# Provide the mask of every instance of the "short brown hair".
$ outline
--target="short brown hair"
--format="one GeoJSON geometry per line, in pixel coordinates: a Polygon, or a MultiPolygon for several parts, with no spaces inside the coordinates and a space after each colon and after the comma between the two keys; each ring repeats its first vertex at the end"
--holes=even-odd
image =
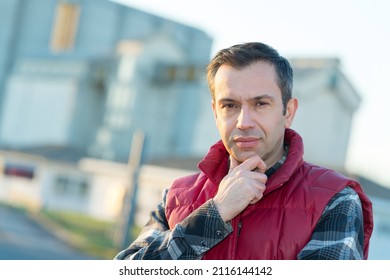
{"type": "Polygon", "coordinates": [[[237,69],[241,69],[255,62],[262,61],[267,62],[274,66],[277,74],[277,81],[282,93],[282,98],[284,109],[282,114],[286,113],[287,102],[292,98],[293,75],[293,71],[287,59],[279,55],[277,51],[268,45],[258,42],[250,42],[248,43],[234,45],[228,48],[220,50],[211,61],[208,65],[207,70],[207,78],[209,87],[213,100],[215,100],[214,85],[214,78],[219,68],[224,64],[229,65],[237,69]]]}

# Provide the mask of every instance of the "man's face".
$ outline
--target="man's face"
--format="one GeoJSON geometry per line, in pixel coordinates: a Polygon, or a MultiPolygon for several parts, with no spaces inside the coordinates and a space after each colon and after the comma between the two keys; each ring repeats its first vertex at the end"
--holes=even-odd
{"type": "Polygon", "coordinates": [[[215,86],[214,94],[215,98],[212,104],[217,126],[222,140],[228,152],[240,162],[243,162],[253,154],[258,154],[266,164],[268,168],[277,162],[281,157],[283,153],[283,141],[285,128],[290,127],[297,107],[297,99],[292,99],[288,102],[286,114],[283,115],[282,93],[277,83],[277,78],[274,66],[265,62],[256,62],[246,67],[238,70],[228,65],[222,65],[217,72],[214,80],[215,86]]]}

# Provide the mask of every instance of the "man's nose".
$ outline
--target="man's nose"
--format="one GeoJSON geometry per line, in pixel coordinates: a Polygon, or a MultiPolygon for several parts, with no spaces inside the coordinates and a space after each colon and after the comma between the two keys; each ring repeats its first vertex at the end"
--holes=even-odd
{"type": "Polygon", "coordinates": [[[237,128],[242,129],[246,129],[251,128],[254,126],[254,122],[253,115],[249,108],[243,107],[242,107],[239,116],[238,114],[237,124],[237,128]]]}

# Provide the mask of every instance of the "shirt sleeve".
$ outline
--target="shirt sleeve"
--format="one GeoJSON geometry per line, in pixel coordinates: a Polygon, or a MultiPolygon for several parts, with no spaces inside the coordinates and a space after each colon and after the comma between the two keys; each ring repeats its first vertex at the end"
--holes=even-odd
{"type": "Polygon", "coordinates": [[[311,239],[308,243],[298,255],[298,259],[333,260],[344,260],[363,259],[363,238],[364,240],[362,206],[358,195],[351,187],[347,187],[332,198],[325,208],[323,213],[313,232],[311,239]]]}
{"type": "Polygon", "coordinates": [[[209,200],[172,229],[170,229],[165,215],[165,206],[167,190],[165,190],[162,201],[151,214],[150,219],[137,238],[128,248],[118,253],[115,259],[118,260],[130,259],[139,260],[141,259],[160,260],[164,259],[169,260],[176,260],[180,259],[187,260],[201,259],[204,253],[221,241],[233,231],[230,223],[225,223],[222,219],[212,199],[209,200]]]}

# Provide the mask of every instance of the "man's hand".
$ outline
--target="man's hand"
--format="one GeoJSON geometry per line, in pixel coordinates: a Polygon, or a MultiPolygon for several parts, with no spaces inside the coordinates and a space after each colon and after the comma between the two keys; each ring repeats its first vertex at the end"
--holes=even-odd
{"type": "Polygon", "coordinates": [[[267,180],[267,177],[264,173],[266,169],[266,165],[262,159],[257,155],[253,155],[240,164],[234,157],[230,156],[230,167],[229,172],[220,183],[218,191],[214,198],[214,202],[222,218],[225,222],[231,220],[245,209],[249,204],[253,204],[259,201],[262,197],[265,190],[265,184],[267,180]]]}

